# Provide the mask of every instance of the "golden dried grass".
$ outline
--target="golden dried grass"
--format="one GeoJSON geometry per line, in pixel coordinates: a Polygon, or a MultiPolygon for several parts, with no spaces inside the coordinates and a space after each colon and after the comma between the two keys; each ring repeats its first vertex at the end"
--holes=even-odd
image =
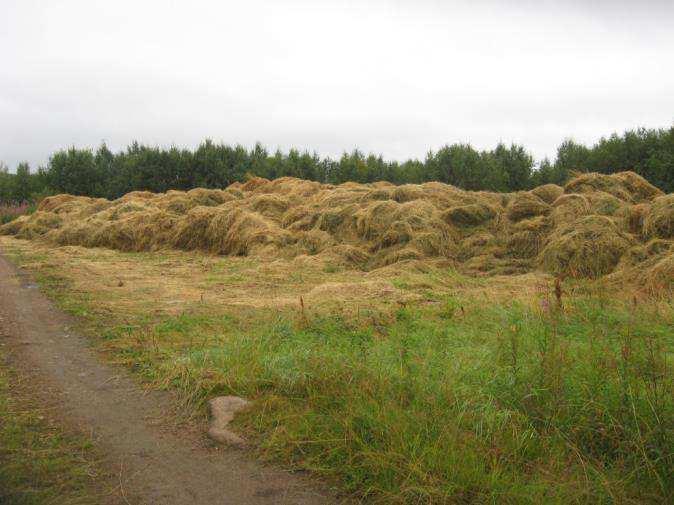
{"type": "MultiPolygon", "coordinates": [[[[0,228],[0,233],[27,239],[38,239],[61,245],[110,248],[125,251],[148,251],[162,249],[198,250],[214,254],[274,258],[302,257],[307,261],[371,270],[409,262],[444,261],[470,272],[500,274],[526,272],[538,268],[558,274],[596,278],[616,270],[616,274],[654,262],[656,242],[644,243],[647,239],[669,240],[674,234],[674,195],[664,195],[637,175],[627,172],[611,175],[581,174],[563,188],[551,184],[512,194],[465,191],[439,182],[395,186],[388,183],[366,184],[347,183],[335,186],[285,177],[271,181],[255,177],[222,190],[201,188],[157,194],[136,191],[114,201],[60,194],[43,200],[34,215],[22,217],[0,228]]],[[[668,270],[661,265],[657,271],[667,276],[668,270]]]]}
{"type": "Polygon", "coordinates": [[[554,231],[548,239],[546,246],[541,252],[539,262],[544,269],[551,273],[575,277],[595,278],[611,273],[618,264],[623,254],[633,245],[633,241],[617,227],[609,217],[593,215],[580,218],[554,231]]]}
{"type": "Polygon", "coordinates": [[[650,211],[644,219],[644,233],[650,237],[670,238],[674,237],[674,194],[670,194],[656,197],[652,202],[650,211]]]}

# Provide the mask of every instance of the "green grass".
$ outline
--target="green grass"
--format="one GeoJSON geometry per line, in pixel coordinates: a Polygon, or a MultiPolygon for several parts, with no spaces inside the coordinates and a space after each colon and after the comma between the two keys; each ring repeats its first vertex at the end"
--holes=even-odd
{"type": "Polygon", "coordinates": [[[0,363],[0,503],[10,505],[29,505],[62,504],[79,505],[100,503],[101,490],[95,486],[94,480],[99,470],[93,458],[90,442],[83,438],[63,431],[51,420],[45,408],[19,382],[17,374],[0,363]]]}
{"type": "MultiPolygon", "coordinates": [[[[297,468],[307,469],[338,483],[347,493],[382,503],[597,503],[670,503],[674,497],[674,380],[671,372],[674,353],[674,305],[671,300],[651,300],[640,304],[624,301],[598,284],[580,283],[565,286],[564,311],[547,304],[496,301],[459,294],[451,298],[431,289],[420,303],[404,306],[388,317],[359,309],[359,320],[307,308],[305,313],[192,305],[191,309],[175,317],[163,317],[140,310],[122,322],[87,292],[75,290],[54,271],[37,277],[48,292],[65,309],[80,316],[112,356],[158,387],[179,391],[186,412],[205,414],[205,400],[221,393],[253,398],[255,407],[235,420],[239,430],[252,439],[263,457],[297,468]]],[[[423,279],[417,279],[415,289],[426,289],[423,279]]],[[[409,280],[396,283],[397,288],[408,289],[409,280]]],[[[488,294],[490,280],[481,280],[488,294]]]]}
{"type": "Polygon", "coordinates": [[[263,455],[340,480],[346,491],[387,502],[422,503],[658,503],[673,495],[674,391],[670,372],[674,339],[674,312],[671,305],[632,307],[587,296],[568,301],[564,313],[535,310],[521,304],[491,305],[468,299],[448,299],[429,308],[401,308],[392,324],[375,332],[371,326],[351,326],[336,316],[311,317],[307,326],[301,318],[286,316],[258,327],[247,319],[191,313],[153,323],[120,327],[107,333],[107,345],[148,379],[183,392],[187,405],[194,409],[215,394],[234,394],[256,399],[255,408],[238,420],[240,428],[256,439],[263,455]]]}

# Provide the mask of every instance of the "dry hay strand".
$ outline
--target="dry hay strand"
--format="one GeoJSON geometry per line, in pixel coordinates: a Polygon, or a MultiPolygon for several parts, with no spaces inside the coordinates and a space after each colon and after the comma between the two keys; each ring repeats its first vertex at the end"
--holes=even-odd
{"type": "Polygon", "coordinates": [[[250,208],[266,217],[280,221],[285,212],[287,211],[290,205],[288,199],[282,196],[271,194],[261,194],[253,197],[250,201],[250,208]]]}
{"type": "Polygon", "coordinates": [[[61,215],[67,215],[71,219],[83,219],[114,206],[114,203],[102,198],[93,198],[63,194],[43,198],[38,206],[37,211],[48,212],[61,215]]]}
{"type": "Polygon", "coordinates": [[[544,184],[546,185],[539,186],[531,190],[531,193],[538,197],[544,202],[548,204],[551,204],[564,193],[564,188],[555,184],[544,184]]]}
{"type": "Polygon", "coordinates": [[[661,252],[650,257],[642,258],[629,264],[621,265],[622,267],[608,277],[608,279],[616,282],[621,285],[628,283],[634,284],[639,286],[640,290],[651,296],[671,298],[674,294],[674,249],[670,245],[668,248],[661,252]]]}
{"type": "Polygon", "coordinates": [[[671,297],[674,291],[674,253],[671,253],[659,256],[651,265],[642,265],[643,275],[642,279],[637,279],[637,282],[642,282],[646,289],[653,295],[665,295],[671,297]]]}
{"type": "MultiPolygon", "coordinates": [[[[129,246],[136,251],[154,250],[166,247],[170,247],[178,218],[164,211],[158,209],[154,209],[141,215],[131,215],[126,219],[120,222],[120,226],[133,236],[133,241],[129,246]]],[[[113,248],[121,248],[113,245],[113,248]]]]}
{"type": "Polygon", "coordinates": [[[638,203],[640,202],[649,201],[664,194],[661,190],[651,184],[644,178],[632,171],[624,171],[612,175],[612,177],[619,181],[628,191],[632,196],[633,200],[638,203]]]}
{"type": "Polygon", "coordinates": [[[643,226],[644,233],[650,237],[670,238],[674,237],[674,193],[656,197],[652,202],[649,213],[645,216],[643,226]]]}
{"type": "Polygon", "coordinates": [[[445,257],[452,258],[457,256],[457,247],[455,237],[446,229],[441,229],[434,232],[426,232],[414,234],[412,239],[410,245],[426,257],[445,257]]]}
{"type": "Polygon", "coordinates": [[[394,221],[401,205],[402,204],[389,200],[373,203],[360,211],[357,216],[357,232],[360,237],[367,240],[371,240],[383,236],[394,221]]]}
{"type": "Polygon", "coordinates": [[[392,285],[390,281],[384,280],[368,280],[370,281],[350,282],[326,282],[315,287],[310,291],[304,295],[304,299],[312,304],[324,302],[332,303],[337,302],[343,302],[349,300],[381,299],[394,300],[408,300],[417,296],[406,293],[392,285]]]}
{"type": "Polygon", "coordinates": [[[141,251],[154,250],[164,247],[169,247],[177,218],[166,211],[152,208],[142,213],[128,213],[119,219],[110,221],[100,221],[95,218],[82,222],[80,227],[75,227],[66,231],[57,239],[59,243],[70,245],[80,245],[88,247],[103,247],[125,251],[141,251]]]}
{"type": "Polygon", "coordinates": [[[586,195],[591,208],[592,213],[607,216],[613,216],[617,214],[622,210],[626,208],[626,203],[615,196],[609,193],[602,191],[598,191],[586,195]]]}
{"type": "Polygon", "coordinates": [[[653,239],[648,242],[644,246],[647,254],[651,256],[665,253],[674,252],[674,241],[670,240],[658,239],[653,239]]]}
{"type": "Polygon", "coordinates": [[[486,254],[476,255],[463,264],[462,270],[472,273],[476,273],[486,275],[513,275],[525,273],[531,270],[531,263],[529,260],[509,258],[501,258],[493,254],[486,254]]]}
{"type": "Polygon", "coordinates": [[[118,199],[122,201],[127,200],[152,200],[160,195],[149,191],[133,191],[124,195],[118,199]]]}
{"type": "Polygon", "coordinates": [[[429,232],[438,234],[438,248],[441,249],[440,242],[448,242],[452,234],[450,227],[440,219],[440,214],[433,205],[424,201],[416,200],[402,204],[392,201],[377,202],[368,206],[359,213],[356,223],[358,235],[364,239],[372,241],[371,251],[376,251],[394,246],[406,244],[422,234],[429,232]]]}
{"type": "Polygon", "coordinates": [[[259,190],[263,190],[270,182],[268,179],[260,177],[251,177],[243,184],[235,189],[239,189],[245,192],[250,192],[259,190]]]}
{"type": "Polygon", "coordinates": [[[473,191],[459,190],[461,198],[468,203],[483,203],[496,208],[508,206],[507,205],[513,194],[509,193],[498,193],[487,191],[473,191]]]}
{"type": "Polygon", "coordinates": [[[357,221],[355,215],[357,211],[357,207],[354,205],[349,205],[339,208],[327,209],[321,213],[318,217],[316,225],[321,230],[326,231],[334,235],[339,235],[343,228],[347,228],[349,230],[355,230],[357,221]]]}
{"type": "Polygon", "coordinates": [[[294,232],[307,231],[314,227],[319,217],[319,214],[306,206],[296,206],[298,207],[290,208],[281,218],[281,225],[282,227],[294,232]]]}
{"type": "Polygon", "coordinates": [[[229,214],[230,209],[224,209],[216,207],[205,207],[199,206],[190,210],[177,224],[171,242],[173,246],[179,249],[190,250],[201,249],[210,251],[211,247],[208,231],[211,221],[217,214],[229,214]]]}
{"type": "Polygon", "coordinates": [[[523,219],[537,216],[546,215],[551,211],[550,205],[546,204],[541,198],[530,192],[516,193],[509,202],[506,209],[506,214],[511,221],[519,221],[523,219]]]}
{"type": "Polygon", "coordinates": [[[32,216],[30,215],[24,215],[16,218],[0,227],[0,235],[11,235],[15,236],[20,233],[23,227],[27,225],[30,221],[32,216]]]}
{"type": "Polygon", "coordinates": [[[550,217],[555,226],[562,226],[581,217],[585,216],[591,213],[591,206],[589,201],[584,195],[576,194],[564,194],[554,201],[550,217]]]}
{"type": "Polygon", "coordinates": [[[425,192],[418,185],[406,184],[397,187],[396,186],[391,195],[391,198],[399,203],[403,203],[421,199],[425,197],[425,192]]]}
{"type": "Polygon", "coordinates": [[[47,211],[36,211],[31,217],[30,219],[21,224],[14,234],[17,238],[30,240],[35,238],[44,236],[47,233],[52,230],[60,228],[63,222],[63,218],[57,214],[47,211]]]}
{"type": "Polygon", "coordinates": [[[628,231],[636,235],[642,235],[646,216],[650,213],[650,204],[646,203],[641,203],[628,208],[625,213],[625,218],[628,231]]]}
{"type": "Polygon", "coordinates": [[[624,187],[620,180],[609,175],[596,173],[585,173],[576,176],[567,183],[564,188],[566,194],[578,193],[583,194],[588,193],[592,193],[596,191],[603,191],[612,195],[626,202],[634,203],[632,197],[624,187]]]}
{"type": "Polygon", "coordinates": [[[399,249],[384,251],[373,258],[372,263],[372,267],[377,268],[402,262],[422,260],[423,256],[419,251],[412,247],[404,247],[399,249]]]}
{"type": "Polygon", "coordinates": [[[551,234],[545,247],[539,255],[539,264],[547,271],[554,274],[560,274],[576,277],[596,278],[611,273],[615,268],[623,255],[633,244],[632,240],[618,229],[616,225],[610,218],[602,216],[588,216],[579,219],[557,230],[551,234]]]}
{"type": "Polygon", "coordinates": [[[367,203],[371,201],[376,201],[393,200],[393,189],[386,187],[384,188],[374,188],[369,191],[361,196],[360,201],[364,203],[367,203]]]}
{"type": "Polygon", "coordinates": [[[50,196],[43,199],[39,204],[36,211],[43,211],[52,212],[66,202],[70,202],[74,200],[78,200],[83,197],[80,197],[68,194],[57,194],[59,195],[50,196]]]}
{"type": "Polygon", "coordinates": [[[286,177],[271,181],[259,177],[223,190],[196,189],[189,192],[171,191],[161,195],[135,191],[115,201],[63,195],[47,198],[40,205],[40,210],[31,216],[23,216],[0,228],[0,232],[26,238],[38,238],[58,244],[107,247],[126,251],[155,250],[160,248],[197,249],[218,254],[299,257],[318,264],[327,262],[365,269],[379,268],[397,263],[465,262],[464,269],[479,273],[518,273],[539,265],[547,270],[571,275],[595,277],[617,269],[646,268],[669,251],[673,232],[674,195],[661,195],[638,176],[622,173],[609,176],[585,174],[570,181],[562,195],[560,186],[546,185],[527,192],[508,194],[464,191],[437,181],[420,185],[363,184],[349,183],[333,186],[286,177]],[[634,237],[658,239],[637,246],[634,237]],[[634,191],[626,198],[620,191],[634,191]],[[644,200],[634,206],[626,202],[644,200]]]}
{"type": "Polygon", "coordinates": [[[243,192],[239,187],[234,187],[234,183],[233,185],[228,186],[224,191],[235,198],[236,199],[240,199],[244,197],[245,196],[243,192]]]}
{"type": "Polygon", "coordinates": [[[457,251],[457,258],[461,261],[465,261],[476,256],[493,253],[494,249],[498,249],[497,238],[492,233],[486,232],[478,232],[467,237],[458,244],[457,251]]]}
{"type": "Polygon", "coordinates": [[[206,248],[214,253],[245,256],[265,246],[282,246],[290,244],[292,240],[290,234],[282,230],[258,214],[239,208],[228,211],[219,207],[219,211],[213,215],[205,232],[206,248]]]}
{"type": "Polygon", "coordinates": [[[602,191],[610,194],[625,202],[632,203],[640,203],[645,201],[649,201],[663,193],[640,176],[632,172],[620,172],[620,173],[609,175],[594,173],[587,173],[579,175],[568,182],[565,186],[565,193],[591,193],[597,191],[602,191]]]}
{"type": "Polygon", "coordinates": [[[370,260],[371,256],[369,253],[358,247],[348,244],[337,244],[323,250],[319,255],[328,263],[353,268],[363,269],[370,260]]]}
{"type": "Polygon", "coordinates": [[[477,195],[446,184],[438,182],[429,182],[419,185],[425,195],[425,199],[432,203],[440,209],[474,203],[480,198],[472,195],[477,195]]]}
{"type": "Polygon", "coordinates": [[[97,246],[110,247],[107,243],[101,244],[96,243],[94,239],[98,233],[101,233],[110,223],[106,221],[91,218],[86,220],[71,222],[66,226],[62,226],[58,229],[52,231],[44,237],[61,246],[76,246],[95,247],[97,246]]]}
{"type": "Polygon", "coordinates": [[[345,188],[343,184],[333,190],[320,192],[313,201],[323,209],[337,207],[360,202],[363,192],[359,190],[365,188],[345,188]]]}
{"type": "Polygon", "coordinates": [[[328,233],[318,229],[312,229],[312,230],[301,233],[297,240],[298,245],[309,255],[314,255],[319,253],[334,244],[334,238],[328,233]]]}
{"type": "Polygon", "coordinates": [[[328,189],[332,187],[315,181],[304,180],[291,177],[282,177],[271,181],[260,190],[266,193],[273,193],[287,197],[289,200],[298,202],[313,196],[323,189],[328,189]]]}
{"type": "Polygon", "coordinates": [[[410,224],[404,221],[393,221],[386,231],[379,237],[378,237],[373,246],[373,250],[379,250],[397,245],[407,244],[412,238],[414,232],[410,224]]]}
{"type": "Polygon", "coordinates": [[[459,227],[471,227],[483,225],[492,220],[496,216],[497,212],[495,208],[489,205],[479,203],[475,204],[456,206],[446,210],[442,215],[442,219],[447,223],[459,227]]]}
{"type": "Polygon", "coordinates": [[[639,244],[629,249],[623,256],[618,269],[631,267],[646,261],[655,256],[666,254],[671,252],[674,253],[674,241],[655,238],[644,244],[639,244]]]}
{"type": "Polygon", "coordinates": [[[290,237],[260,215],[232,205],[226,204],[218,207],[196,207],[189,211],[187,215],[175,223],[175,230],[170,239],[170,244],[174,247],[187,250],[199,249],[218,254],[245,255],[249,254],[254,248],[272,244],[282,244],[290,242],[290,237]]]}
{"type": "Polygon", "coordinates": [[[513,257],[525,259],[536,257],[542,248],[544,243],[551,228],[551,220],[545,216],[539,216],[534,218],[523,220],[513,225],[507,236],[506,243],[507,253],[513,257]]]}
{"type": "Polygon", "coordinates": [[[185,192],[171,192],[171,193],[160,199],[157,203],[158,208],[162,209],[177,215],[183,215],[193,208],[198,205],[195,201],[187,197],[185,192]]]}
{"type": "Polygon", "coordinates": [[[138,199],[125,199],[116,201],[115,204],[101,214],[101,218],[108,220],[115,221],[130,213],[142,213],[148,211],[153,207],[148,204],[146,200],[138,199]]]}
{"type": "Polygon", "coordinates": [[[371,187],[378,188],[396,188],[396,185],[388,181],[376,181],[369,184],[371,187]]]}
{"type": "Polygon", "coordinates": [[[215,189],[196,188],[187,192],[185,195],[193,204],[193,206],[217,206],[230,201],[237,199],[232,193],[223,190],[215,189]]]}

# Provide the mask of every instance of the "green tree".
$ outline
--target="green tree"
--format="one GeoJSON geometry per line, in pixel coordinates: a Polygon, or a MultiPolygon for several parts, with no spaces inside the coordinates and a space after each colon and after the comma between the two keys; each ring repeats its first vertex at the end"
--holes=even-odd
{"type": "Polygon", "coordinates": [[[558,148],[557,153],[557,157],[555,163],[555,168],[558,173],[563,175],[564,180],[568,178],[568,174],[572,171],[589,171],[590,150],[586,147],[577,143],[571,139],[565,139],[558,148]]]}
{"type": "Polygon", "coordinates": [[[49,184],[56,192],[90,196],[102,196],[104,192],[105,181],[99,172],[93,153],[87,149],[77,149],[73,147],[56,153],[50,158],[48,168],[49,178],[49,184]]]}
{"type": "Polygon", "coordinates": [[[4,162],[0,161],[0,204],[6,203],[10,202],[13,198],[13,190],[12,186],[13,182],[13,178],[11,174],[9,174],[8,166],[4,162]]]}
{"type": "Polygon", "coordinates": [[[436,153],[430,152],[425,163],[429,174],[433,180],[438,180],[468,190],[484,190],[502,191],[507,189],[507,175],[492,153],[484,152],[479,152],[467,144],[454,144],[442,148],[436,153]]]}
{"type": "Polygon", "coordinates": [[[31,198],[33,191],[33,187],[30,170],[30,165],[26,162],[21,162],[17,167],[13,183],[13,199],[18,202],[29,201],[31,198]]]}
{"type": "Polygon", "coordinates": [[[524,147],[513,143],[510,147],[506,147],[503,143],[499,143],[492,154],[507,177],[507,189],[511,191],[515,191],[527,189],[531,186],[531,180],[534,163],[533,157],[527,152],[524,147]]]}

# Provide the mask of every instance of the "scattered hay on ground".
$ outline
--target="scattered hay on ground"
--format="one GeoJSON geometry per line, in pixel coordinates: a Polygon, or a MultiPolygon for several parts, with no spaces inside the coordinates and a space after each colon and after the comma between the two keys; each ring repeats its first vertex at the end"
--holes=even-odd
{"type": "Polygon", "coordinates": [[[531,190],[531,193],[539,198],[546,203],[551,204],[564,193],[564,188],[555,184],[544,184],[546,185],[539,186],[531,190]]]}
{"type": "Polygon", "coordinates": [[[581,174],[569,181],[564,188],[565,193],[592,193],[598,191],[602,191],[610,194],[625,202],[632,203],[640,203],[651,200],[657,196],[662,195],[661,191],[640,176],[632,172],[622,172],[610,175],[594,173],[587,173],[581,174]]]}
{"type": "Polygon", "coordinates": [[[496,211],[492,206],[484,204],[471,204],[453,207],[444,212],[442,216],[447,223],[458,227],[466,227],[482,225],[493,219],[496,215],[496,211]]]}
{"type": "Polygon", "coordinates": [[[540,264],[547,272],[574,277],[595,278],[611,273],[615,269],[623,254],[634,244],[629,237],[620,231],[616,225],[610,218],[602,216],[588,216],[576,220],[552,233],[540,256],[540,264]]]}
{"type": "Polygon", "coordinates": [[[550,218],[556,226],[563,225],[583,216],[590,214],[592,209],[589,201],[585,196],[577,194],[565,194],[556,199],[553,203],[550,218]]]}
{"type": "Polygon", "coordinates": [[[536,195],[530,192],[523,192],[515,195],[509,202],[506,210],[508,218],[513,221],[518,221],[522,219],[527,218],[544,215],[548,214],[551,210],[549,205],[536,195]]]}
{"type": "Polygon", "coordinates": [[[674,237],[674,194],[669,194],[655,198],[652,202],[649,213],[645,216],[643,225],[645,234],[650,237],[670,238],[674,237]]]}
{"type": "Polygon", "coordinates": [[[271,181],[257,177],[220,189],[197,189],[156,194],[138,190],[114,201],[60,194],[43,200],[34,215],[22,217],[0,227],[0,233],[60,245],[110,248],[125,251],[149,251],[163,249],[201,250],[212,254],[282,258],[302,257],[304,261],[347,268],[372,270],[400,263],[443,261],[473,273],[502,274],[526,272],[539,268],[558,274],[595,278],[617,270],[659,265],[658,273],[668,275],[668,270],[653,258],[664,253],[674,233],[674,195],[665,195],[636,174],[625,172],[611,175],[581,174],[562,187],[549,184],[527,191],[508,194],[466,191],[438,182],[397,186],[387,183],[363,184],[347,183],[336,186],[286,177],[271,181]]]}

